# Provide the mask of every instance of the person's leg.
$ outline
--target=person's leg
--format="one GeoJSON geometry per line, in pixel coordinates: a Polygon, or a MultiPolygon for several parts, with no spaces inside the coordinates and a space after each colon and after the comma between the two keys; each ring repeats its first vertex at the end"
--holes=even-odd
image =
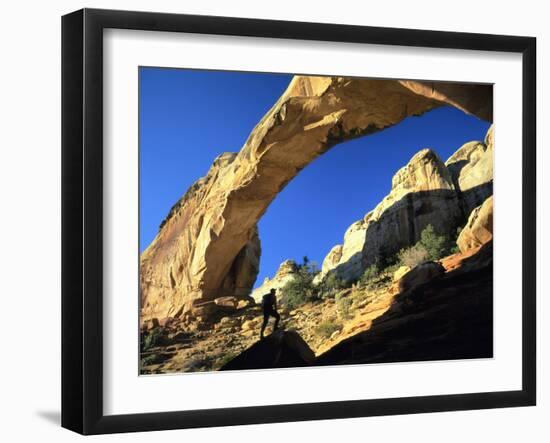
{"type": "Polygon", "coordinates": [[[274,311],[273,311],[271,315],[275,318],[274,330],[277,330],[280,320],[280,314],[278,312],[274,311]]]}
{"type": "Polygon", "coordinates": [[[264,313],[262,327],[261,325],[260,338],[263,338],[264,336],[264,332],[269,319],[269,315],[268,313],[264,313]]]}

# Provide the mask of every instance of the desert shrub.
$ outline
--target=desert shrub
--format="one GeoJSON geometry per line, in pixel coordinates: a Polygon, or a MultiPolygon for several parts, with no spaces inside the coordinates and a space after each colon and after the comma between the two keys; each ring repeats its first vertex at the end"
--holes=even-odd
{"type": "Polygon", "coordinates": [[[432,225],[428,224],[421,233],[420,239],[418,243],[423,246],[427,253],[427,258],[430,260],[436,260],[444,256],[449,248],[449,241],[445,236],[441,235],[437,235],[432,225]]]}
{"type": "Polygon", "coordinates": [[[411,268],[411,269],[424,262],[428,260],[429,255],[425,247],[418,243],[416,245],[408,248],[403,249],[398,253],[399,261],[402,266],[407,266],[411,268]]]}
{"type": "Polygon", "coordinates": [[[336,331],[340,330],[342,326],[341,323],[335,320],[325,320],[318,325],[316,329],[316,333],[324,338],[329,338],[336,331]]]}
{"type": "Polygon", "coordinates": [[[282,302],[290,309],[294,309],[306,303],[310,298],[310,292],[309,285],[305,283],[298,278],[287,283],[282,289],[283,294],[282,297],[282,302]]]}
{"type": "Polygon", "coordinates": [[[155,364],[157,356],[153,354],[154,355],[149,355],[142,358],[140,362],[141,367],[149,366],[150,365],[155,364]]]}
{"type": "Polygon", "coordinates": [[[162,333],[161,328],[157,327],[145,334],[144,335],[142,343],[142,351],[146,351],[158,345],[161,341],[162,333]]]}
{"type": "Polygon", "coordinates": [[[338,277],[336,273],[330,272],[317,286],[318,295],[323,298],[329,297],[333,297],[339,290],[345,289],[351,286],[351,283],[338,277]]]}
{"type": "Polygon", "coordinates": [[[317,263],[314,261],[310,261],[308,257],[304,256],[301,264],[298,265],[298,271],[306,276],[311,278],[312,279],[320,272],[317,263]]]}
{"type": "Polygon", "coordinates": [[[373,280],[379,276],[380,272],[379,268],[377,264],[372,264],[365,270],[360,280],[361,284],[366,285],[373,280]]]}
{"type": "Polygon", "coordinates": [[[400,265],[408,266],[412,268],[426,261],[437,260],[448,254],[453,252],[453,243],[449,238],[444,235],[438,235],[431,224],[428,224],[421,233],[419,241],[413,246],[401,250],[398,254],[398,261],[400,265]]]}
{"type": "Polygon", "coordinates": [[[282,298],[281,300],[288,308],[293,309],[309,301],[316,300],[319,294],[319,289],[313,284],[313,280],[318,271],[316,264],[314,262],[310,262],[308,258],[304,257],[302,265],[298,265],[298,271],[294,279],[286,284],[282,289],[282,298]]]}
{"type": "Polygon", "coordinates": [[[353,298],[349,297],[347,293],[340,293],[342,294],[337,294],[335,301],[336,301],[336,306],[339,313],[343,318],[346,318],[349,314],[353,302],[353,298]]]}

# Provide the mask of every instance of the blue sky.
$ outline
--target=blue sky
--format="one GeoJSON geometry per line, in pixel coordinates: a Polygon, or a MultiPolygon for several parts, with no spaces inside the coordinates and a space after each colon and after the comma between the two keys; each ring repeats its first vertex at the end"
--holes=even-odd
{"type": "MultiPolygon", "coordinates": [[[[490,124],[450,107],[443,107],[418,117],[412,117],[395,126],[375,134],[338,145],[306,167],[275,199],[259,223],[262,253],[257,285],[275,273],[280,263],[289,258],[300,261],[304,255],[321,265],[323,259],[332,246],[342,242],[344,232],[350,224],[364,216],[390,191],[392,175],[423,147],[433,148],[444,161],[464,142],[483,139],[490,124]]],[[[206,174],[214,158],[222,152],[239,150],[254,127],[286,88],[292,76],[275,74],[183,70],[158,68],[140,68],[140,251],[144,250],[155,237],[160,223],[173,205],[194,181],[206,174]]]]}

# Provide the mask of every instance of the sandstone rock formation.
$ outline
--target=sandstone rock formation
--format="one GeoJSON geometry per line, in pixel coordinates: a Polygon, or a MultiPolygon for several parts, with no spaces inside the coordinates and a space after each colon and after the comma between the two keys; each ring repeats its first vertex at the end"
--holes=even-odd
{"type": "Polygon", "coordinates": [[[474,209],[470,215],[467,223],[463,230],[461,231],[457,240],[457,244],[463,253],[471,249],[474,249],[492,240],[493,236],[493,197],[489,196],[482,205],[474,209]]]}
{"type": "MultiPolygon", "coordinates": [[[[398,123],[408,116],[421,114],[443,104],[449,104],[488,120],[492,119],[492,86],[391,80],[296,76],[281,97],[254,129],[238,154],[228,153],[217,158],[206,176],[195,183],[169,213],[155,239],[142,254],[140,264],[141,321],[169,317],[196,316],[197,307],[216,298],[226,296],[244,297],[250,290],[257,275],[260,247],[256,224],[274,198],[299,171],[318,156],[341,141],[375,132],[398,123]]],[[[411,202],[408,206],[414,211],[424,211],[411,202]]]]}
{"type": "Polygon", "coordinates": [[[401,249],[412,245],[417,242],[423,229],[430,223],[439,234],[452,234],[465,218],[450,173],[436,153],[426,148],[414,155],[407,165],[399,170],[393,177],[391,192],[370,212],[361,220],[351,225],[345,233],[343,245],[337,247],[342,251],[337,262],[330,253],[323,263],[322,273],[317,277],[317,282],[330,272],[336,273],[338,277],[347,280],[357,280],[368,266],[396,254],[401,249]]]}
{"type": "Polygon", "coordinates": [[[294,280],[298,271],[298,268],[296,262],[292,260],[285,260],[280,266],[274,277],[272,279],[266,278],[261,286],[257,288],[252,292],[251,297],[258,303],[260,303],[263,295],[268,293],[272,289],[280,290],[282,288],[289,282],[294,280]]]}
{"type": "Polygon", "coordinates": [[[445,268],[440,263],[434,262],[427,262],[417,266],[405,274],[399,279],[398,284],[399,291],[403,292],[413,290],[421,285],[433,280],[445,273],[445,268]]]}
{"type": "Polygon", "coordinates": [[[490,358],[493,354],[493,253],[492,242],[487,242],[472,255],[464,259],[462,265],[455,269],[426,282],[409,291],[397,295],[393,301],[391,307],[368,325],[368,329],[342,340],[317,357],[315,365],[326,365],[439,360],[475,358],[490,358]]]}
{"type": "Polygon", "coordinates": [[[487,134],[484,142],[475,141],[467,143],[460,148],[447,160],[446,164],[452,176],[456,189],[460,191],[464,211],[467,215],[476,207],[483,203],[488,196],[492,195],[494,143],[494,126],[491,126],[487,134]]]}
{"type": "Polygon", "coordinates": [[[421,232],[427,224],[432,224],[438,234],[453,235],[457,228],[465,223],[472,210],[492,194],[493,166],[493,126],[488,132],[484,143],[476,141],[467,143],[458,149],[444,164],[434,152],[428,149],[421,150],[402,168],[393,177],[391,191],[374,210],[368,213],[363,219],[352,224],[345,233],[343,245],[334,246],[323,262],[322,272],[316,277],[315,282],[319,282],[330,272],[336,273],[338,277],[347,280],[356,280],[369,265],[396,253],[401,249],[412,245],[418,241],[421,232]]]}

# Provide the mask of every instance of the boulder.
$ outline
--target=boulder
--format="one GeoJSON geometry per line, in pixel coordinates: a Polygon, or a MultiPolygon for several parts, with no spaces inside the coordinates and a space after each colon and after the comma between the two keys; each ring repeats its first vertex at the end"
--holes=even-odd
{"type": "Polygon", "coordinates": [[[223,297],[219,297],[214,300],[215,305],[224,308],[231,310],[236,310],[238,305],[239,301],[236,297],[232,296],[225,296],[223,297]]]}
{"type": "Polygon", "coordinates": [[[410,291],[444,274],[446,269],[438,262],[427,262],[417,266],[407,273],[399,280],[398,284],[400,292],[410,291]]]}
{"type": "Polygon", "coordinates": [[[470,215],[467,224],[460,233],[457,240],[457,244],[461,252],[464,253],[469,250],[477,248],[491,241],[493,237],[493,197],[489,196],[482,205],[474,209],[470,215]]]}
{"type": "Polygon", "coordinates": [[[220,370],[266,369],[275,368],[303,367],[313,364],[315,360],[315,354],[308,345],[296,331],[292,330],[277,330],[272,334],[260,340],[225,364],[220,370]]]}
{"type": "Polygon", "coordinates": [[[408,273],[411,269],[409,266],[400,266],[397,270],[393,275],[393,281],[397,281],[401,279],[404,275],[408,273]]]}
{"type": "MultiPolygon", "coordinates": [[[[422,114],[443,104],[448,104],[488,120],[492,119],[492,86],[437,82],[307,76],[295,76],[279,99],[256,126],[238,153],[226,153],[216,158],[207,174],[195,182],[174,206],[161,224],[158,235],[140,256],[141,319],[178,317],[194,311],[199,304],[226,295],[241,297],[250,293],[257,275],[260,251],[257,223],[275,197],[294,176],[318,156],[342,141],[376,132],[396,124],[409,116],[422,114]]],[[[415,209],[421,212],[427,208],[421,205],[415,209]]]]}
{"type": "Polygon", "coordinates": [[[246,308],[255,304],[255,300],[252,297],[248,296],[244,298],[239,300],[237,304],[237,309],[242,309],[246,308]]]}

